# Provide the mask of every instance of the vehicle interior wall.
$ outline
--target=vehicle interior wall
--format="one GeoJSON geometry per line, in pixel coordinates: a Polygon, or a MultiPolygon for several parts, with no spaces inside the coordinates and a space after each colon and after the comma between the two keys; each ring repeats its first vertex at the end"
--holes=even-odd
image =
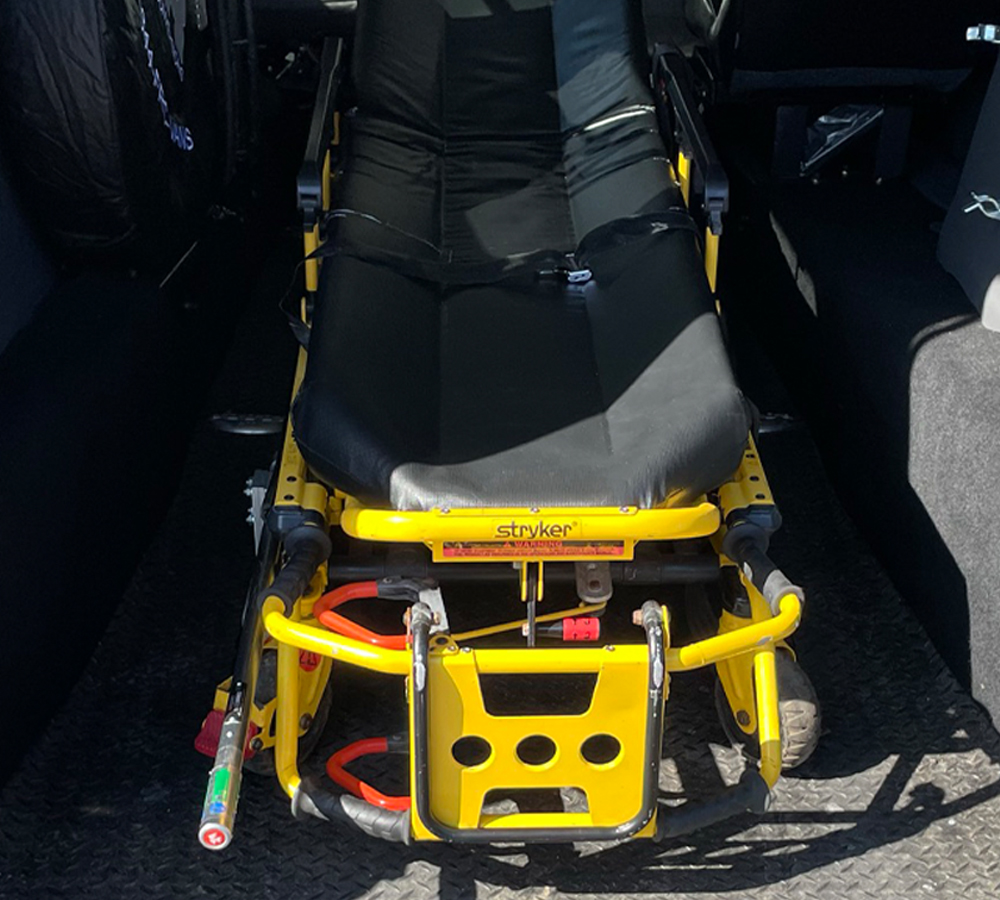
{"type": "MultiPolygon", "coordinates": [[[[986,329],[958,282],[939,263],[936,251],[943,219],[954,194],[994,60],[986,54],[956,92],[914,95],[914,120],[903,175],[880,182],[873,174],[877,134],[861,139],[829,165],[808,177],[780,179],[771,171],[776,103],[760,100],[716,108],[713,121],[736,188],[722,282],[734,317],[755,330],[779,367],[814,432],[841,495],[904,597],[912,604],[948,664],[996,720],[1000,715],[1000,693],[995,638],[1000,628],[1000,571],[991,548],[1000,538],[991,501],[999,485],[995,436],[1000,423],[997,401],[1000,336],[986,329]]],[[[846,98],[833,97],[810,109],[813,117],[846,98]]]]}
{"type": "MultiPolygon", "coordinates": [[[[0,781],[6,778],[39,731],[60,707],[79,678],[174,495],[191,434],[219,410],[206,408],[207,394],[264,265],[273,253],[285,253],[279,275],[267,283],[275,340],[292,342],[277,303],[296,267],[283,237],[294,223],[294,174],[301,155],[308,104],[293,90],[285,100],[266,100],[270,151],[258,161],[268,179],[248,175],[238,195],[244,202],[206,216],[167,268],[143,273],[119,258],[91,259],[52,250],[37,224],[19,211],[30,207],[31,180],[7,170],[0,181],[0,373],[0,555],[5,567],[0,582],[0,704],[11,727],[0,747],[0,781]]],[[[257,412],[256,398],[247,387],[242,413],[257,412]]]]}
{"type": "MultiPolygon", "coordinates": [[[[58,281],[0,355],[0,460],[0,541],[5,562],[0,598],[0,701],[14,726],[0,749],[0,772],[12,763],[70,689],[97,641],[168,497],[179,450],[172,435],[176,422],[168,387],[173,355],[169,312],[154,286],[99,272],[58,281]]],[[[0,275],[6,280],[12,271],[5,266],[0,275]]]]}
{"type": "Polygon", "coordinates": [[[0,301],[0,353],[27,322],[38,305],[53,285],[55,278],[53,266],[33,235],[12,189],[7,167],[0,148],[0,270],[4,278],[4,286],[0,301]]]}

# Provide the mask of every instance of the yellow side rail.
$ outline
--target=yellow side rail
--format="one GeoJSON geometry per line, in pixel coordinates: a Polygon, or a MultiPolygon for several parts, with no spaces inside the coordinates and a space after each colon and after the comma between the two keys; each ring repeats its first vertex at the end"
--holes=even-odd
{"type": "Polygon", "coordinates": [[[666,664],[669,671],[684,671],[698,668],[775,643],[787,637],[795,631],[801,616],[801,603],[795,595],[789,594],[781,599],[779,612],[777,616],[747,625],[735,630],[683,646],[670,649],[666,655],[666,664]]]}
{"type": "MultiPolygon", "coordinates": [[[[801,618],[801,605],[798,597],[789,593],[781,599],[777,615],[685,646],[666,649],[666,668],[671,672],[691,670],[746,654],[752,661],[757,724],[761,756],[760,773],[769,786],[774,786],[780,774],[781,755],[774,645],[793,633],[801,618]]],[[[411,673],[412,657],[410,651],[384,648],[362,642],[289,618],[277,609],[275,603],[265,615],[264,622],[267,631],[278,642],[279,698],[298,696],[299,650],[305,650],[386,675],[407,676],[411,673]]],[[[540,664],[547,672],[578,672],[582,661],[601,658],[603,647],[587,650],[577,649],[570,653],[563,650],[507,650],[481,651],[479,658],[483,672],[502,671],[506,674],[538,671],[540,664]]],[[[279,779],[288,794],[293,797],[301,784],[296,759],[299,723],[296,703],[279,701],[276,729],[276,766],[279,779]]],[[[763,598],[755,597],[755,612],[761,609],[763,598]]]]}
{"type": "Polygon", "coordinates": [[[291,620],[280,612],[272,611],[265,616],[264,623],[267,630],[275,640],[301,650],[306,650],[363,668],[389,675],[408,675],[411,667],[411,653],[406,650],[388,649],[360,641],[320,628],[291,620]]]}
{"type": "MultiPolygon", "coordinates": [[[[406,675],[410,673],[411,657],[409,651],[389,649],[360,641],[308,624],[293,621],[278,611],[267,613],[264,621],[268,633],[280,642],[370,670],[390,675],[406,675]]],[[[788,593],[781,601],[778,615],[760,622],[755,622],[738,629],[690,644],[669,649],[666,654],[667,669],[672,672],[693,670],[776,643],[794,633],[801,616],[801,605],[797,596],[788,593]]],[[[554,650],[548,661],[552,672],[570,671],[575,663],[554,650]]],[[[546,650],[532,650],[533,658],[546,650]]],[[[515,651],[494,651],[507,654],[515,651]]],[[[491,659],[487,652],[482,658],[491,659]]]]}

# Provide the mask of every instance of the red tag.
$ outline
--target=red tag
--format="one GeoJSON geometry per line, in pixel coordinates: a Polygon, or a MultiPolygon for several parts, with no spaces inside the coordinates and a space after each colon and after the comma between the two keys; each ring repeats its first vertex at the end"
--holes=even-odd
{"type": "MultiPolygon", "coordinates": [[[[195,749],[206,756],[214,758],[218,748],[225,712],[224,710],[212,709],[203,723],[200,731],[195,740],[195,749]]],[[[255,752],[249,744],[261,729],[252,721],[248,724],[247,745],[244,756],[248,759],[252,758],[255,752]]]]}

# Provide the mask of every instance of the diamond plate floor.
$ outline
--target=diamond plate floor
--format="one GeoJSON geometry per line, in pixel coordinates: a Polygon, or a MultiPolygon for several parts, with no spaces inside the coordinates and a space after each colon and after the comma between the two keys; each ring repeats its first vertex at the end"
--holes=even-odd
{"type": "MultiPolygon", "coordinates": [[[[799,773],[780,782],[771,811],[760,819],[743,818],[665,845],[636,843],[607,848],[475,849],[387,845],[317,822],[293,823],[276,784],[247,779],[233,847],[217,856],[200,849],[194,836],[209,762],[192,751],[191,739],[229,662],[250,558],[242,486],[248,472],[269,460],[268,439],[230,437],[205,427],[192,446],[183,488],[92,663],[67,704],[0,796],[0,898],[231,898],[588,897],[625,896],[815,898],[995,898],[1000,895],[1000,738],[974,703],[958,687],[832,498],[807,434],[793,431],[763,437],[761,449],[786,521],[772,553],[785,570],[805,586],[810,600],[796,646],[824,704],[826,734],[814,758],[799,773]]],[[[711,677],[697,673],[674,679],[668,719],[662,788],[697,796],[735,779],[744,763],[726,743],[713,711],[711,677]]],[[[399,728],[396,712],[372,716],[372,709],[397,709],[399,683],[343,674],[327,736],[334,741],[399,728]]],[[[287,381],[263,381],[242,358],[216,391],[228,409],[278,412],[287,381]]],[[[281,328],[270,309],[257,324],[281,328]]]]}

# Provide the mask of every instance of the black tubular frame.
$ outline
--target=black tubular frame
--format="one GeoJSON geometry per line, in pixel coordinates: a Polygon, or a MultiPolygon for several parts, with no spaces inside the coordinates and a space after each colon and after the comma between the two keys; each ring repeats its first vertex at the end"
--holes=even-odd
{"type": "MultiPolygon", "coordinates": [[[[333,556],[329,562],[329,580],[331,584],[380,579],[392,576],[411,578],[430,578],[440,583],[514,582],[519,576],[518,570],[493,563],[464,563],[460,565],[433,562],[424,556],[414,553],[403,558],[388,556],[333,556]]],[[[672,554],[623,562],[609,562],[612,584],[621,586],[638,585],[697,584],[717,582],[722,574],[716,554],[699,553],[695,554],[672,554]]],[[[545,566],[545,583],[566,583],[575,581],[574,563],[547,562],[545,566]]]]}
{"type": "MultiPolygon", "coordinates": [[[[244,603],[239,636],[225,715],[230,717],[235,711],[241,718],[241,727],[245,732],[249,725],[250,710],[255,692],[257,672],[261,655],[263,630],[261,597],[278,562],[281,546],[280,536],[267,526],[266,517],[272,507],[276,491],[276,476],[273,470],[268,481],[261,513],[266,518],[256,553],[253,574],[244,603]]],[[[245,733],[240,746],[246,747],[245,733]]]]}
{"type": "Polygon", "coordinates": [[[446,842],[483,844],[503,842],[522,843],[567,843],[587,841],[620,841],[633,836],[647,825],[656,814],[659,796],[658,781],[663,724],[664,692],[666,677],[663,624],[661,606],[654,601],[646,601],[641,610],[649,656],[649,671],[642,806],[631,819],[618,825],[608,826],[553,828],[455,828],[437,821],[430,808],[428,718],[429,635],[432,619],[429,608],[419,603],[412,608],[413,662],[410,688],[412,692],[415,812],[424,826],[438,838],[446,842]]]}

